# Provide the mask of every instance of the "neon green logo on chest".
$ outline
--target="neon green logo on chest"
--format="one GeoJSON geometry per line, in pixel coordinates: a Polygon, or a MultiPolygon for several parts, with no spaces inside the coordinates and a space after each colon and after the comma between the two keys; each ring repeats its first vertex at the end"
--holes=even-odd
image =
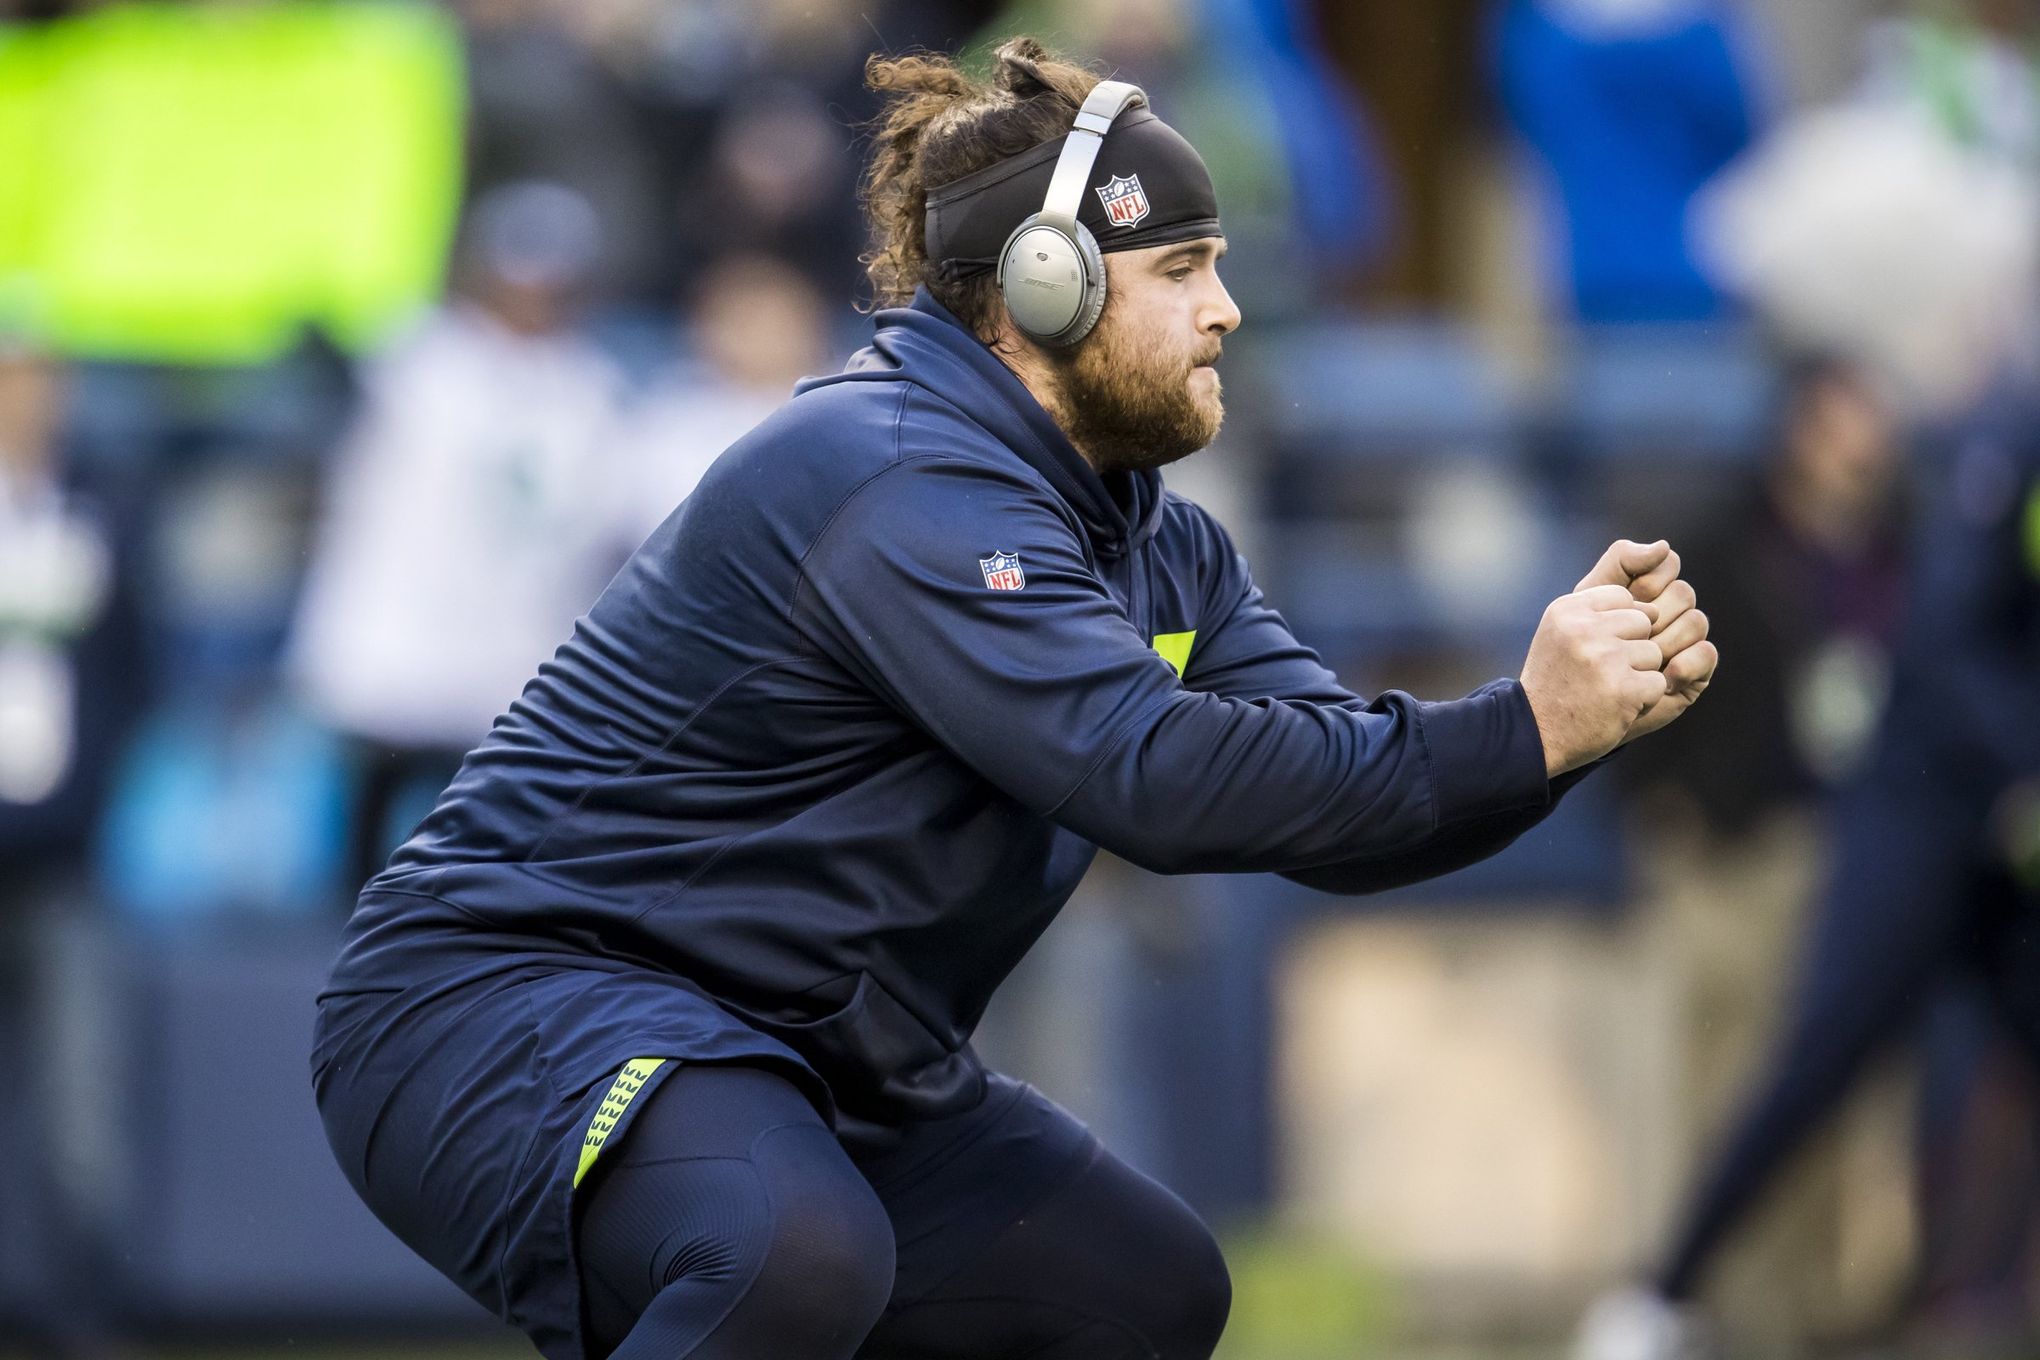
{"type": "Polygon", "coordinates": [[[1179,677],[1183,676],[1196,634],[1195,629],[1183,632],[1157,634],[1152,643],[1153,649],[1175,670],[1179,677]]]}

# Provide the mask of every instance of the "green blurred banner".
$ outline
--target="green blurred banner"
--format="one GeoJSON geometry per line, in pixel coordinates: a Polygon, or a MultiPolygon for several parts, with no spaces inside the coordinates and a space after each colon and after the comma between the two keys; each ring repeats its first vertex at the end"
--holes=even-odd
{"type": "Polygon", "coordinates": [[[351,348],[367,344],[439,290],[460,193],[464,79],[458,29],[434,5],[331,1],[247,6],[117,5],[53,23],[0,28],[0,330],[26,330],[59,351],[78,357],[185,363],[253,363],[275,357],[309,323],[351,348]]]}

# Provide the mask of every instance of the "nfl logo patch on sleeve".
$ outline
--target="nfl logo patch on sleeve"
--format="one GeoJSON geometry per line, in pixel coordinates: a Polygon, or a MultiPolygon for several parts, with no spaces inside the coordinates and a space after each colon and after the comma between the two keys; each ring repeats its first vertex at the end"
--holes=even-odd
{"type": "Polygon", "coordinates": [[[987,587],[994,590],[1017,591],[1025,587],[1025,579],[1017,553],[1001,552],[979,560],[987,587]]]}

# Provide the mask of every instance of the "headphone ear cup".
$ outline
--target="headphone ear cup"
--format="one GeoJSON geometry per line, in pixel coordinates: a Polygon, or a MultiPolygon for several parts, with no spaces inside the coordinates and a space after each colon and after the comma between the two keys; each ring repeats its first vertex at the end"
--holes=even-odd
{"type": "Polygon", "coordinates": [[[1081,223],[1077,223],[1074,238],[1085,263],[1086,284],[1080,310],[1066,333],[1052,343],[1053,347],[1064,348],[1075,346],[1093,330],[1100,318],[1107,299],[1107,274],[1101,250],[1092,233],[1081,223]]]}
{"type": "Polygon", "coordinates": [[[1073,235],[1059,223],[1044,222],[1038,213],[1023,221],[1010,235],[1000,257],[996,281],[1004,304],[1017,329],[1043,347],[1060,348],[1075,344],[1094,326],[1104,304],[1104,273],[1102,256],[1091,233],[1078,222],[1073,235]]]}

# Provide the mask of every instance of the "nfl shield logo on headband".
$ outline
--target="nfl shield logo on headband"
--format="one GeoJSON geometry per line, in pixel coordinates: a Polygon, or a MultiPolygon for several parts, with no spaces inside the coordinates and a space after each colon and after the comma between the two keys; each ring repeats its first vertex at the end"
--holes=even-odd
{"type": "Polygon", "coordinates": [[[1149,215],[1150,205],[1137,175],[1112,177],[1106,184],[1095,188],[1103,204],[1109,224],[1116,227],[1133,227],[1149,215]]]}

